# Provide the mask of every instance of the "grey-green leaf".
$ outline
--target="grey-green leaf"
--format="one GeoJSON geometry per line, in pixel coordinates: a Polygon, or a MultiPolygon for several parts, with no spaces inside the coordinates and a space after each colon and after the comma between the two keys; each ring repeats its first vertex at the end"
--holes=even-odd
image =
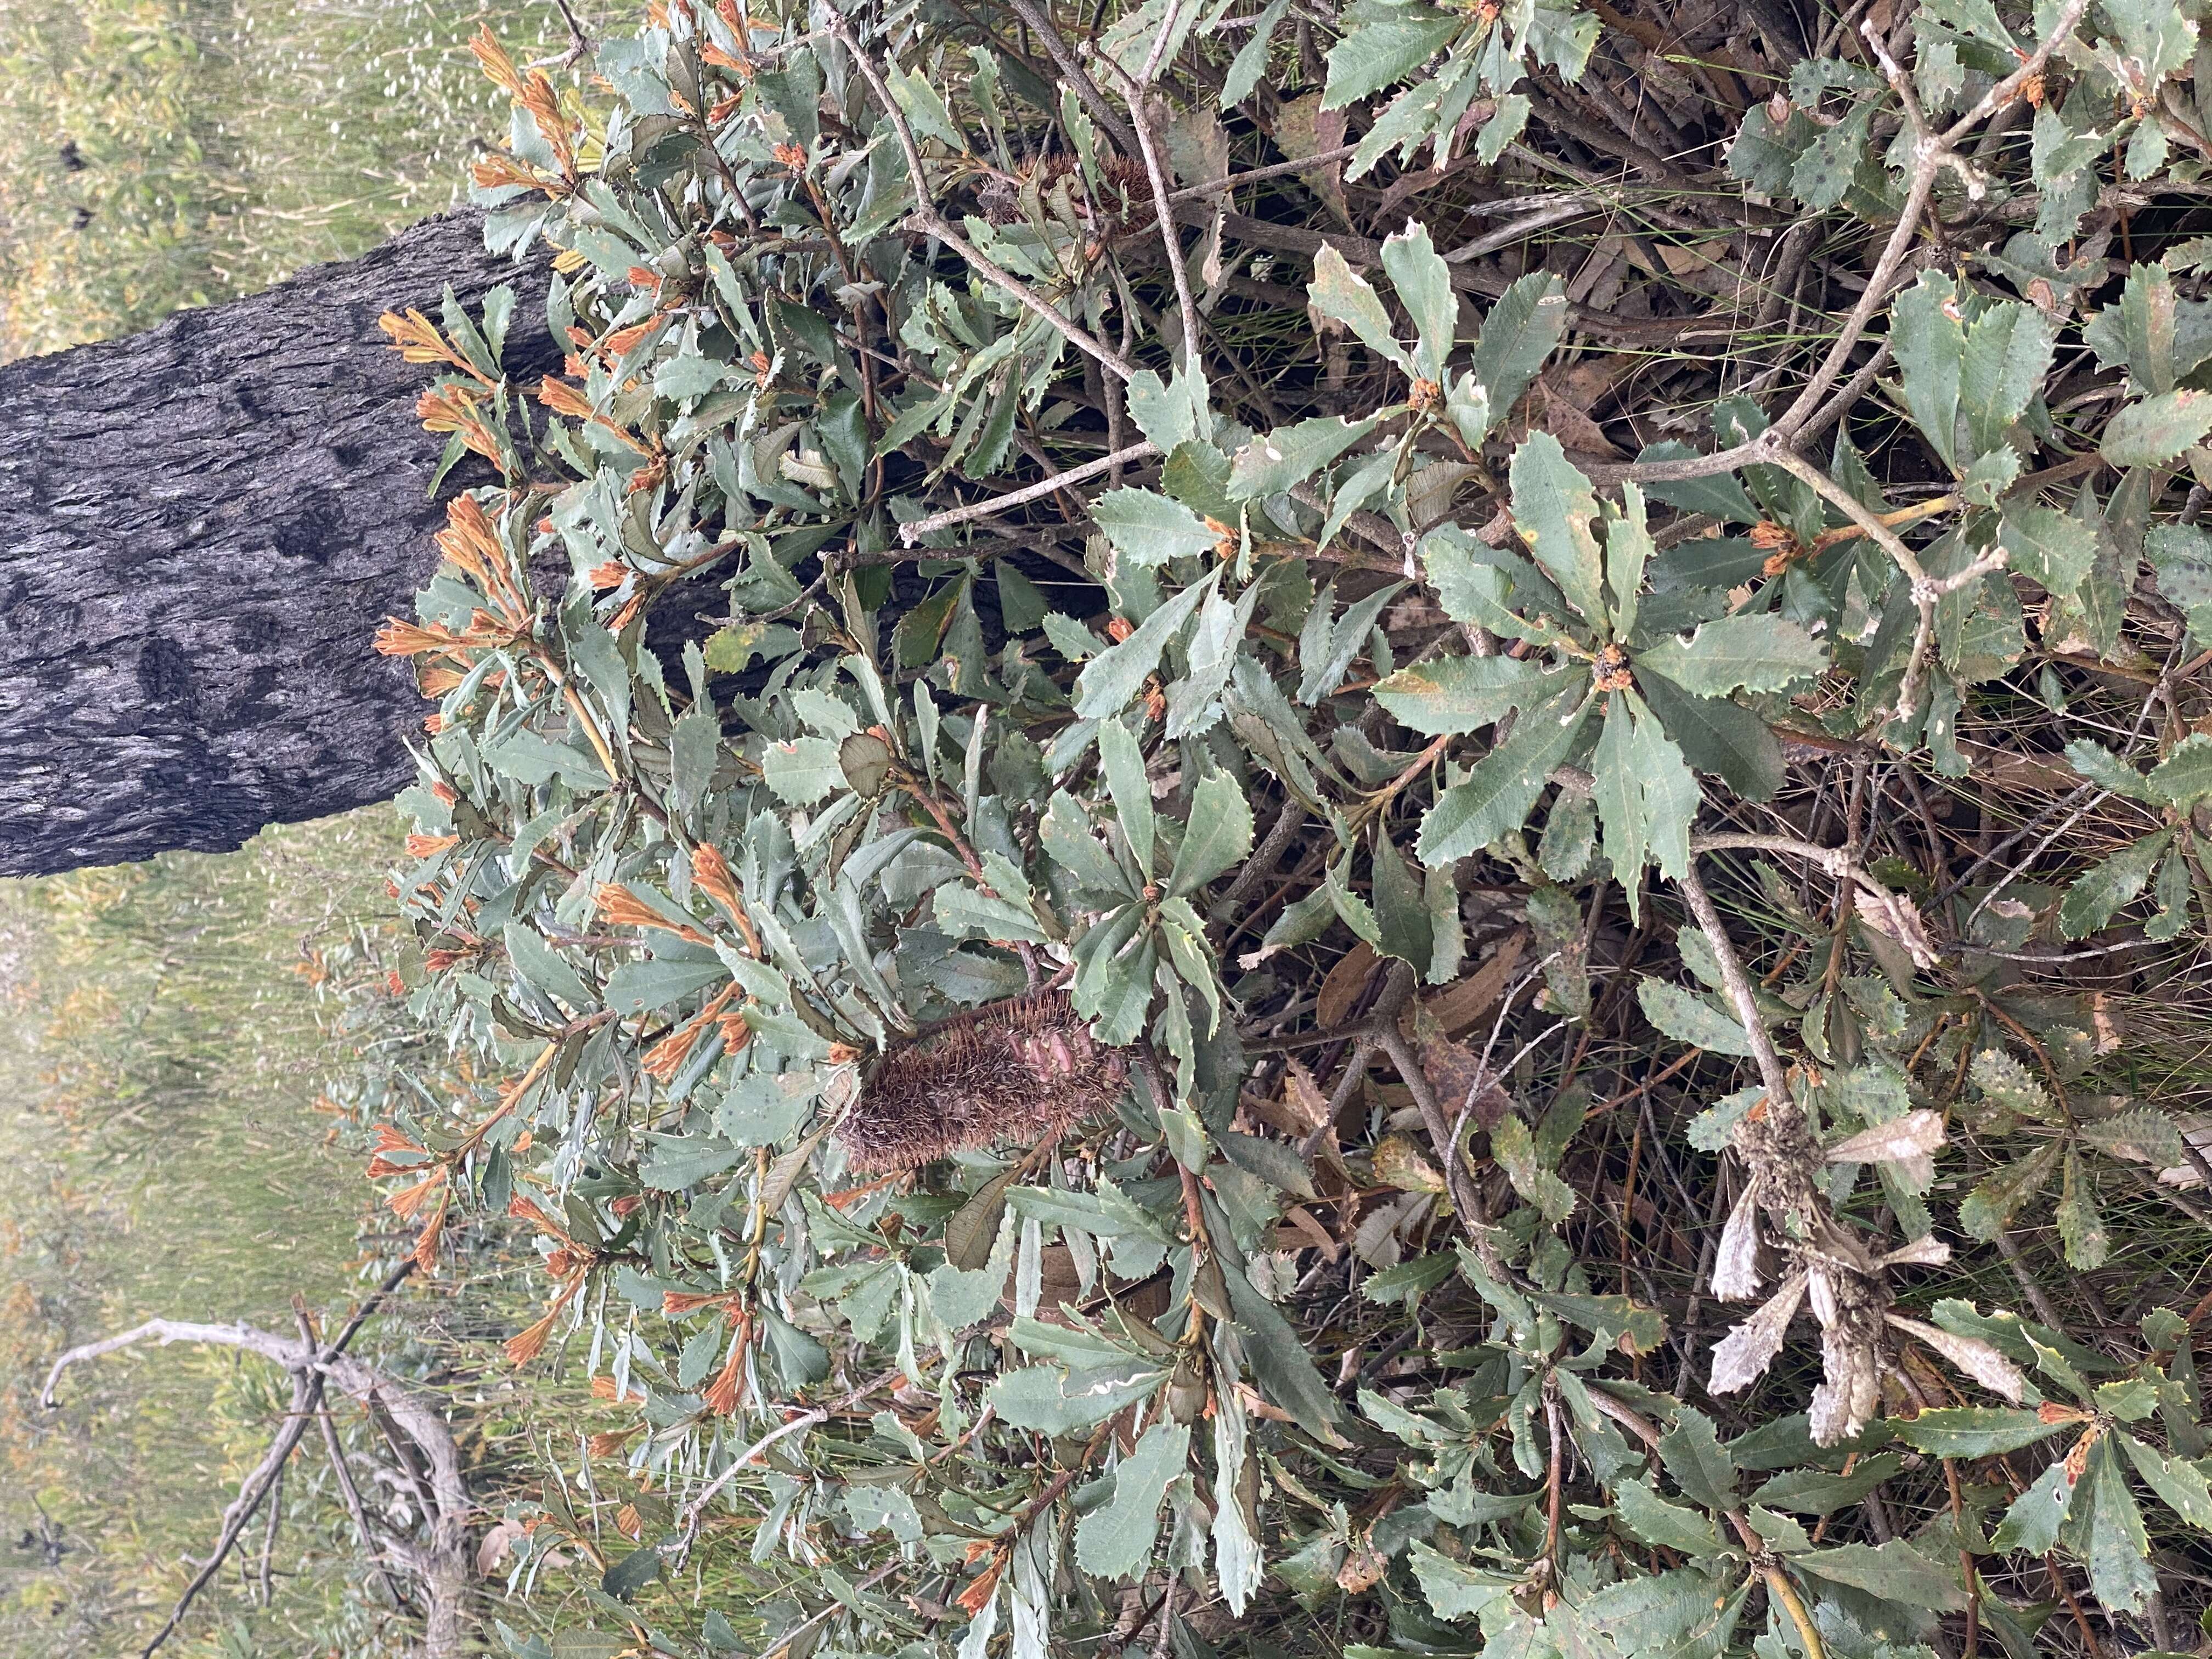
{"type": "Polygon", "coordinates": [[[1558,440],[1547,432],[1535,432],[1516,452],[1510,465],[1513,524],[1535,559],[1553,579],[1567,599],[1594,628],[1605,626],[1602,556],[1593,530],[1598,508],[1588,479],[1567,459],[1558,440]]]}
{"type": "Polygon", "coordinates": [[[1742,1025],[1687,989],[1661,980],[1646,977],[1638,987],[1638,1003],[1652,1024],[1674,1040],[1717,1054],[1747,1057],[1753,1053],[1749,1037],[1742,1025]]]}
{"type": "Polygon", "coordinates": [[[1193,805],[1182,843],[1178,850],[1168,886],[1171,896],[1184,896],[1213,881],[1249,854],[1253,842],[1253,818],[1250,806],[1243,791],[1226,774],[1214,773],[1201,780],[1194,793],[1193,805]]]}
{"type": "Polygon", "coordinates": [[[1579,690],[1571,690],[1523,715],[1509,739],[1477,763],[1468,781],[1445,790],[1425,818],[1417,847],[1419,860],[1433,868],[1467,856],[1520,827],[1551,774],[1571,750],[1590,703],[1579,690]]]}
{"type": "Polygon", "coordinates": [[[1077,1561],[1086,1571],[1117,1579],[1136,1573],[1150,1558],[1157,1533],[1158,1510],[1170,1482],[1187,1465],[1190,1429],[1185,1425],[1156,1421],[1115,1469],[1111,1497],[1078,1522],[1075,1540],[1077,1561]]]}
{"type": "Polygon", "coordinates": [[[1738,690],[1778,691],[1798,681],[1820,675],[1828,665],[1825,648],[1799,624],[1774,615],[1738,615],[1705,622],[1687,637],[1668,637],[1638,653],[1636,663],[1660,673],[1692,696],[1723,697],[1738,690]]]}

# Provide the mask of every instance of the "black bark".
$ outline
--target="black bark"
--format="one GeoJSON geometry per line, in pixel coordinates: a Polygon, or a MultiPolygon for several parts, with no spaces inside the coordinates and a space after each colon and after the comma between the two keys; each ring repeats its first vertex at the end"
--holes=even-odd
{"type": "MultiPolygon", "coordinates": [[[[299,821],[387,799],[413,775],[402,741],[424,710],[406,665],[373,654],[370,635],[386,614],[411,615],[411,597],[436,560],[432,538],[445,510],[427,491],[443,441],[422,430],[413,408],[428,372],[404,362],[375,325],[383,310],[435,306],[447,283],[471,309],[487,289],[510,281],[519,292],[505,368],[526,382],[558,362],[544,324],[547,267],[488,256],[476,215],[428,220],[354,261],[314,267],[269,291],[220,307],[181,312],[148,333],[0,367],[0,874],[17,876],[142,859],[167,849],[229,850],[268,823],[299,821]]],[[[457,468],[441,495],[467,481],[457,468]]]]}

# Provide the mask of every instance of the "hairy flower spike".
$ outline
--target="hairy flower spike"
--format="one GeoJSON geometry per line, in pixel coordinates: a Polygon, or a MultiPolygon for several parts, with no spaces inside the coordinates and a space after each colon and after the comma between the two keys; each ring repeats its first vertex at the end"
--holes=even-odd
{"type": "Polygon", "coordinates": [[[956,1150],[981,1147],[1009,1139],[1033,1140],[1066,1130],[1112,1104],[1126,1085],[1128,1066],[1120,1052],[1099,1045],[1062,991],[1051,991],[981,1008],[886,1055],[870,1076],[837,1133],[854,1169],[866,1172],[917,1168],[956,1150]]]}

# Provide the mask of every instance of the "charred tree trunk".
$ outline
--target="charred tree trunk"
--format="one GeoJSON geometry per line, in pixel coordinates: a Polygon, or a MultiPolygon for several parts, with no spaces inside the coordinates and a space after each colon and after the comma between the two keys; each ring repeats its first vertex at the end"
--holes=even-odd
{"type": "Polygon", "coordinates": [[[409,614],[445,514],[427,491],[441,448],[412,412],[426,374],[391,350],[375,320],[387,308],[434,307],[447,283],[469,305],[501,281],[516,284],[520,302],[507,349],[509,374],[531,380],[558,362],[543,323],[547,270],[487,255],[476,215],[428,220],[353,262],[318,266],[269,291],[220,307],[182,312],[145,334],[0,367],[0,875],[21,875],[142,859],[167,849],[230,850],[268,823],[299,821],[387,799],[413,775],[401,740],[422,708],[405,666],[373,655],[370,635],[386,613],[409,614]]]}

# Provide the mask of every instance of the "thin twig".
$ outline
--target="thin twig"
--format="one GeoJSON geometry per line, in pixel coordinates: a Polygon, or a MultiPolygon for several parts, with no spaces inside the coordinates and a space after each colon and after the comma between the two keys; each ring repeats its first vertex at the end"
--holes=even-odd
{"type": "Polygon", "coordinates": [[[966,261],[975,273],[1000,289],[1122,380],[1133,380],[1135,371],[1124,359],[997,265],[969,242],[937,210],[930,195],[926,170],[912,131],[872,59],[859,43],[849,21],[832,7],[823,12],[830,32],[845,46],[894,130],[915,190],[916,206],[913,220],[966,261]]]}
{"type": "MultiPolygon", "coordinates": [[[[902,543],[910,548],[924,535],[1006,511],[1123,465],[1158,455],[1158,447],[1147,440],[1093,459],[1011,492],[908,522],[899,526],[902,543]]],[[[946,550],[958,554],[963,550],[946,550]]]]}

